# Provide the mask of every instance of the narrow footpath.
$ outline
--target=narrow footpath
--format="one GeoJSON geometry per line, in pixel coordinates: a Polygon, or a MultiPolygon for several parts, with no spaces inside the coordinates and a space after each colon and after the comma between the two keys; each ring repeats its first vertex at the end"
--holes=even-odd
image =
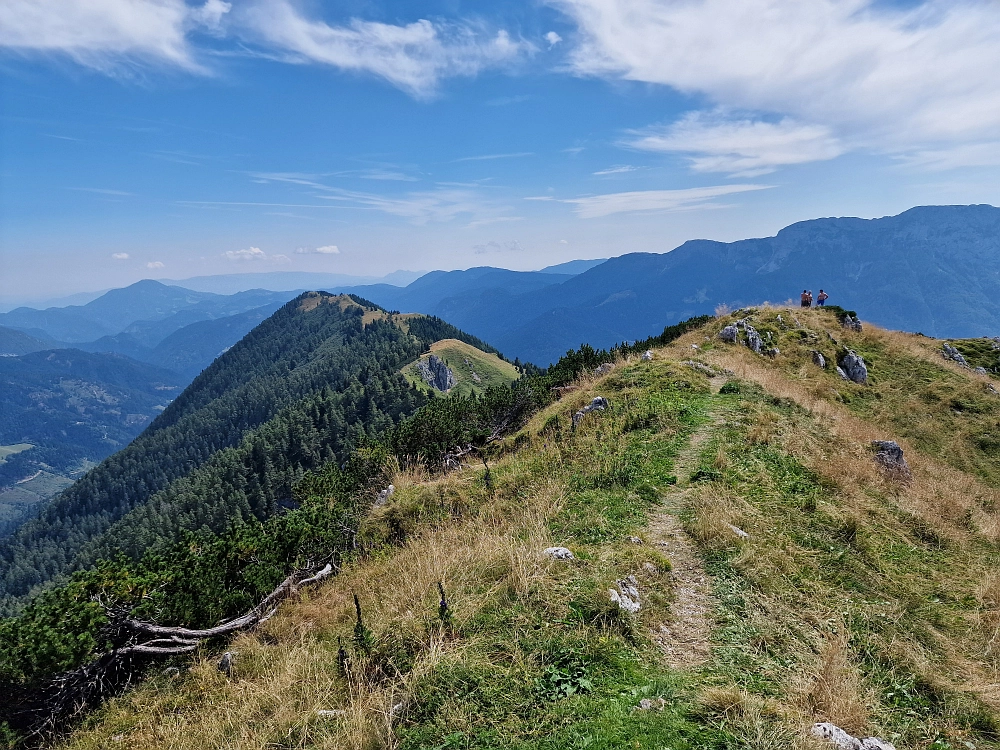
{"type": "MultiPolygon", "coordinates": [[[[709,658],[710,650],[712,595],[712,581],[705,569],[697,546],[684,529],[680,517],[691,489],[690,478],[698,466],[700,454],[705,443],[723,419],[717,411],[711,411],[707,421],[693,433],[688,444],[675,461],[676,484],[662,495],[661,504],[649,518],[648,534],[650,542],[660,548],[670,561],[675,599],[671,606],[671,620],[660,624],[651,634],[663,651],[667,662],[672,668],[685,670],[697,668],[709,658]]],[[[721,376],[711,379],[713,393],[717,392],[727,379],[721,376]]]]}

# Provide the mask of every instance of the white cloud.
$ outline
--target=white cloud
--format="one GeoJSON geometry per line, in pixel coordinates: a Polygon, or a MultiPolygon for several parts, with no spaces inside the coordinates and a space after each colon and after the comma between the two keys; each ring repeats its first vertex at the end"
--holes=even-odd
{"type": "Polygon", "coordinates": [[[671,125],[650,128],[634,132],[626,144],[637,149],[659,152],[677,152],[689,154],[692,170],[698,172],[726,172],[733,176],[753,176],[768,173],[781,166],[833,159],[843,153],[845,148],[826,126],[800,124],[787,117],[776,123],[750,119],[728,119],[720,113],[693,112],[671,125]]]}
{"type": "Polygon", "coordinates": [[[607,175],[627,173],[639,170],[643,168],[629,165],[619,165],[591,173],[596,176],[603,176],[607,175]]]}
{"type": "Polygon", "coordinates": [[[291,263],[291,259],[287,255],[281,254],[274,254],[269,257],[269,259],[272,263],[279,264],[286,264],[291,263]]]}
{"type": "Polygon", "coordinates": [[[124,65],[159,63],[198,73],[208,72],[198,60],[190,34],[197,30],[244,43],[243,54],[251,49],[266,57],[284,62],[326,64],[343,70],[373,74],[418,97],[431,97],[444,77],[474,76],[486,68],[506,66],[535,51],[529,42],[512,38],[508,32],[460,22],[451,24],[421,20],[403,26],[355,19],[338,26],[305,16],[290,0],[247,0],[238,4],[216,0],[190,6],[183,0],[3,0],[0,4],[0,46],[26,52],[66,55],[80,64],[111,72],[124,65]]]}
{"type": "Polygon", "coordinates": [[[222,255],[228,260],[235,262],[260,261],[268,260],[267,254],[258,247],[251,247],[246,249],[232,250],[225,251],[222,255]]]}
{"type": "Polygon", "coordinates": [[[164,263],[160,261],[152,261],[146,263],[146,267],[150,269],[160,269],[165,267],[164,263]]]}
{"type": "Polygon", "coordinates": [[[657,190],[624,192],[561,200],[560,202],[576,205],[576,214],[582,218],[596,218],[618,213],[664,211],[712,207],[711,199],[727,195],[765,189],[772,186],[751,184],[735,184],[718,186],[672,190],[657,190]]]}
{"type": "Polygon", "coordinates": [[[126,260],[130,258],[130,254],[123,252],[115,253],[111,254],[111,258],[118,260],[126,260]]]}
{"type": "Polygon", "coordinates": [[[329,25],[323,21],[306,18],[287,0],[268,0],[250,5],[241,15],[243,30],[251,41],[283,50],[300,60],[330,65],[343,70],[374,74],[417,97],[433,96],[441,79],[456,76],[473,76],[486,68],[506,65],[532,50],[531,44],[513,39],[505,30],[492,32],[466,25],[446,25],[423,20],[401,26],[355,19],[344,25],[329,25]]]}
{"type": "Polygon", "coordinates": [[[340,252],[339,248],[335,245],[327,245],[314,248],[309,248],[301,247],[294,251],[298,254],[339,254],[340,252]]]}
{"type": "Polygon", "coordinates": [[[550,49],[564,40],[562,38],[557,32],[551,31],[544,35],[545,40],[548,42],[550,49]]]}
{"type": "Polygon", "coordinates": [[[568,244],[568,241],[564,239],[562,239],[558,241],[561,244],[568,244]]]}
{"type": "Polygon", "coordinates": [[[666,135],[668,142],[695,157],[695,169],[729,171],[743,162],[749,170],[771,168],[790,158],[822,158],[839,149],[863,149],[903,156],[923,151],[955,152],[949,164],[956,165],[976,159],[968,145],[997,143],[1000,126],[1000,3],[983,0],[928,0],[916,6],[894,7],[872,0],[555,0],[578,24],[581,42],[572,52],[571,67],[578,74],[662,84],[709,101],[727,111],[762,113],[765,117],[706,124],[712,116],[701,114],[666,135]],[[747,143],[722,150],[728,134],[747,143]],[[707,151],[686,150],[699,140],[708,144],[707,151]]]}
{"type": "Polygon", "coordinates": [[[123,63],[153,62],[164,63],[192,71],[201,71],[186,38],[187,31],[194,25],[213,22],[217,25],[227,4],[212,0],[200,7],[190,7],[182,0],[4,0],[0,5],[0,46],[26,52],[65,54],[80,64],[109,71],[123,63]]]}

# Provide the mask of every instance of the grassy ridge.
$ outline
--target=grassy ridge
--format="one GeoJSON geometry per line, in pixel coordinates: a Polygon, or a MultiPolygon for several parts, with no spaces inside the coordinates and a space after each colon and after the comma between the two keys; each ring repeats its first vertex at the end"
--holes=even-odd
{"type": "MultiPolygon", "coordinates": [[[[450,392],[457,395],[466,396],[481,392],[491,386],[508,385],[518,378],[520,374],[514,365],[501,359],[495,354],[484,352],[471,345],[456,339],[443,339],[432,344],[427,354],[421,356],[420,360],[424,361],[432,354],[441,358],[454,373],[457,383],[450,392]]],[[[401,370],[408,381],[426,393],[430,393],[434,390],[421,377],[415,361],[401,370]]]]}
{"type": "Polygon", "coordinates": [[[804,731],[814,721],[831,720],[858,734],[878,734],[904,749],[1000,748],[997,633],[1000,626],[1000,501],[986,451],[976,442],[1000,400],[982,397],[980,410],[953,408],[988,394],[984,379],[941,360],[934,341],[874,330],[847,334],[825,312],[762,309],[749,313],[783,352],[774,361],[713,339],[727,318],[688,334],[647,362],[625,359],[603,378],[582,377],[574,390],[493,449],[489,482],[480,467],[435,477],[414,470],[396,475],[393,500],[372,510],[361,529],[358,551],[335,580],[230,646],[239,654],[234,679],[222,677],[208,654],[176,678],[162,676],[106,706],[62,746],[83,749],[126,743],[132,748],[585,748],[760,749],[817,747],[804,731]],[[711,588],[710,635],[703,657],[680,663],[662,644],[687,647],[665,635],[694,615],[681,607],[684,570],[672,570],[661,531],[671,517],[683,524],[711,588]],[[854,386],[811,364],[812,348],[834,355],[843,344],[865,354],[872,385],[854,386]],[[909,485],[883,477],[867,446],[877,438],[900,440],[914,475],[909,485]],[[633,617],[612,604],[607,590],[630,573],[637,580],[644,607],[633,617]],[[571,429],[570,416],[597,394],[612,405],[571,429]],[[556,543],[573,549],[575,561],[549,561],[540,550],[556,543]],[[708,371],[733,375],[711,378],[686,365],[696,343],[708,371]],[[353,594],[360,598],[363,622],[355,621],[353,594]],[[447,610],[439,609],[438,582],[448,597],[447,610]]]}

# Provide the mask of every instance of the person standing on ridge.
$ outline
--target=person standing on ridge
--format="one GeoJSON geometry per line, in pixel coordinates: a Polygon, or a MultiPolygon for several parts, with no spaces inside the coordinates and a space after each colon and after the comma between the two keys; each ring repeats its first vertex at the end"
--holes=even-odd
{"type": "Polygon", "coordinates": [[[807,290],[803,290],[801,297],[801,307],[811,307],[811,296],[807,290]]]}
{"type": "Polygon", "coordinates": [[[817,299],[817,306],[825,306],[825,303],[829,296],[823,289],[820,289],[817,299]]]}

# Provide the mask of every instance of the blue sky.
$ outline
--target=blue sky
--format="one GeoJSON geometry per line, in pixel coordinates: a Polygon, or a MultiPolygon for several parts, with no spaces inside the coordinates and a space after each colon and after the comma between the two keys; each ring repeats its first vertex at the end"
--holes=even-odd
{"type": "Polygon", "coordinates": [[[0,300],[28,299],[122,285],[145,277],[178,279],[201,274],[287,270],[379,275],[398,269],[463,268],[481,264],[528,270],[571,259],[669,250],[689,238],[733,239],[771,234],[793,221],[829,215],[883,216],[928,203],[1000,203],[1000,5],[994,2],[874,2],[870,0],[556,0],[552,2],[294,2],[290,0],[8,0],[0,6],[0,155],[0,300]]]}

